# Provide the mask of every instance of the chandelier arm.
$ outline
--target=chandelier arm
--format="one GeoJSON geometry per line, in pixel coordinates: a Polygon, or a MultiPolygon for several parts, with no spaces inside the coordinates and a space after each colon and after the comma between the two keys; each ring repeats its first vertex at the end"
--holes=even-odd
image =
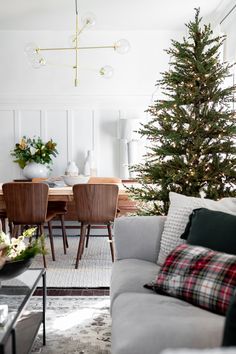
{"type": "MultiPolygon", "coordinates": [[[[36,52],[45,51],[55,51],[72,50],[76,50],[76,47],[54,47],[50,48],[37,48],[36,52]]],[[[77,50],[94,49],[114,49],[117,47],[114,45],[105,45],[103,46],[86,46],[80,47],[78,46],[77,50]]]]}
{"type": "Polygon", "coordinates": [[[75,10],[77,16],[78,14],[78,7],[77,0],[75,0],[75,10]]]}
{"type": "Polygon", "coordinates": [[[57,51],[70,50],[74,50],[77,48],[73,47],[54,47],[50,48],[39,48],[37,49],[38,53],[40,51],[57,51]]]}
{"type": "Polygon", "coordinates": [[[87,21],[81,28],[78,32],[77,36],[79,37],[80,35],[84,30],[88,24],[87,21]]]}
{"type": "Polygon", "coordinates": [[[75,87],[79,86],[78,85],[78,36],[79,26],[78,13],[77,4],[77,0],[76,1],[76,30],[75,47],[75,87]]]}
{"type": "Polygon", "coordinates": [[[88,46],[78,47],[79,50],[92,49],[115,49],[116,47],[116,45],[106,45],[102,46],[88,46]]]}

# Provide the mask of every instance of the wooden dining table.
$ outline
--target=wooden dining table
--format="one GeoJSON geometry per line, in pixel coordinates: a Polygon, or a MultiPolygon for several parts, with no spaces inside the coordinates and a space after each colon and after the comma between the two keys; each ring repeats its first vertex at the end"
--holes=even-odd
{"type": "MultiPolygon", "coordinates": [[[[49,188],[49,201],[67,201],[68,211],[65,218],[66,220],[70,220],[72,221],[77,219],[76,216],[72,187],[66,186],[61,187],[57,187],[49,188]]],[[[126,215],[136,210],[136,202],[130,198],[129,194],[123,185],[119,185],[118,206],[120,210],[120,215],[126,215]]],[[[0,183],[0,210],[5,210],[5,203],[2,188],[2,183],[0,183]]]]}

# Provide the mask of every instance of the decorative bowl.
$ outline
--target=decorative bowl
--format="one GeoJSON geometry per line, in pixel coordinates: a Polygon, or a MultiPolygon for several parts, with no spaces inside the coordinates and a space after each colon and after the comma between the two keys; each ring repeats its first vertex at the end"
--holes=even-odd
{"type": "Polygon", "coordinates": [[[71,186],[75,185],[76,184],[83,184],[88,182],[89,178],[89,176],[85,176],[81,175],[75,176],[66,175],[62,176],[64,181],[66,185],[71,186]]]}
{"type": "Polygon", "coordinates": [[[28,269],[32,262],[33,258],[32,257],[27,259],[14,261],[7,261],[4,265],[0,270],[0,281],[7,280],[16,277],[28,269]]]}

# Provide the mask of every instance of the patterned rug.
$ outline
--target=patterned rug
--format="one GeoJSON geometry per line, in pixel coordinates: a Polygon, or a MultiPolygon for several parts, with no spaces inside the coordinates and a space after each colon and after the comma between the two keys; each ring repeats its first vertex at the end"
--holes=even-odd
{"type": "MultiPolygon", "coordinates": [[[[90,237],[88,246],[85,250],[79,265],[78,269],[75,269],[75,261],[79,240],[79,236],[69,236],[68,239],[69,247],[66,256],[63,251],[62,237],[58,236],[54,237],[54,241],[56,261],[52,261],[50,248],[48,239],[46,240],[48,252],[46,256],[47,264],[47,287],[64,288],[109,287],[110,283],[111,271],[112,263],[111,259],[110,248],[107,237],[90,237]]],[[[34,260],[30,268],[39,268],[43,266],[42,256],[38,255],[34,260]]]]}
{"type": "MultiPolygon", "coordinates": [[[[111,354],[111,342],[110,344],[111,334],[111,320],[109,312],[109,297],[47,297],[46,327],[46,346],[42,346],[42,331],[40,331],[33,348],[32,353],[37,354],[94,354],[111,354]]],[[[41,298],[33,297],[31,305],[35,309],[41,309],[41,298]]]]}

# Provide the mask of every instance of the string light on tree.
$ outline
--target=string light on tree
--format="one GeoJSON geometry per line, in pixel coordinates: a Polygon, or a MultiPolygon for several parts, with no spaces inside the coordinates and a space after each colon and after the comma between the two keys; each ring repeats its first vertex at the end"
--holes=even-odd
{"type": "MultiPolygon", "coordinates": [[[[231,67],[228,63],[220,63],[220,48],[223,44],[225,37],[219,37],[213,38],[210,24],[201,26],[200,10],[195,8],[195,18],[187,24],[188,33],[185,40],[181,42],[173,41],[171,46],[167,51],[171,58],[169,71],[164,72],[161,79],[156,82],[165,96],[165,99],[155,101],[154,105],[150,106],[147,111],[151,117],[150,122],[142,125],[138,132],[150,142],[148,150],[143,163],[136,165],[132,169],[138,175],[138,181],[142,184],[142,188],[133,187],[129,189],[135,199],[138,199],[152,207],[148,212],[150,214],[166,214],[169,206],[168,191],[174,191],[193,196],[202,196],[213,199],[218,199],[228,196],[236,196],[236,130],[234,122],[236,112],[229,109],[228,102],[232,101],[235,86],[222,88],[222,84],[229,75],[231,67]],[[148,187],[155,184],[155,189],[148,187]],[[148,201],[153,201],[152,205],[148,201]]],[[[147,209],[139,212],[147,214],[147,209]]]]}

